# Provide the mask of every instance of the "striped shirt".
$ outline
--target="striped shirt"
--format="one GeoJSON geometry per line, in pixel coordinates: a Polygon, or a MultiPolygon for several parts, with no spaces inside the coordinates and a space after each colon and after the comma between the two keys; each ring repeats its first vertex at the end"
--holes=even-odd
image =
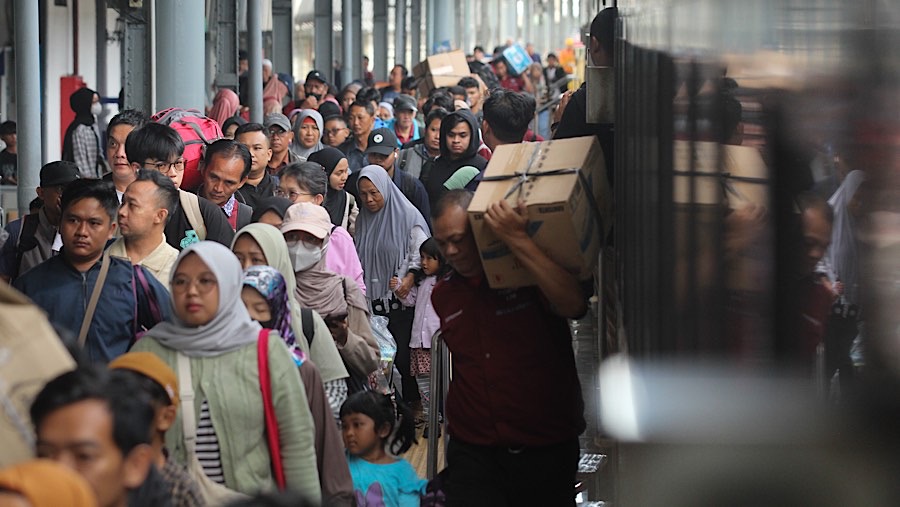
{"type": "Polygon", "coordinates": [[[203,400],[197,429],[196,450],[196,456],[205,474],[212,480],[220,484],[225,483],[221,461],[220,449],[217,437],[212,422],[208,400],[203,400]]]}

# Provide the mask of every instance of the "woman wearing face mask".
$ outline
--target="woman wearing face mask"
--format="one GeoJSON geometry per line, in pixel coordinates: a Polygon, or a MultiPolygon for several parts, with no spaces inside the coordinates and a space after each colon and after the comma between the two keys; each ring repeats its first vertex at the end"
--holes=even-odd
{"type": "Polygon", "coordinates": [[[291,144],[291,150],[305,161],[313,153],[322,149],[324,146],[321,141],[324,130],[323,126],[324,122],[318,111],[311,109],[301,109],[293,124],[294,138],[291,144]]]}
{"type": "Polygon", "coordinates": [[[354,281],[348,277],[331,272],[326,268],[325,255],[328,247],[332,225],[324,208],[312,203],[301,202],[290,207],[287,212],[281,229],[286,241],[296,279],[296,289],[294,296],[302,306],[314,309],[322,316],[329,328],[346,366],[353,371],[355,378],[362,378],[379,368],[380,350],[370,327],[368,306],[365,298],[354,281]]]}
{"type": "Polygon", "coordinates": [[[352,237],[355,233],[355,223],[359,212],[359,208],[353,195],[346,191],[345,185],[349,175],[349,164],[347,158],[340,150],[330,147],[326,147],[310,155],[308,161],[318,163],[324,167],[328,178],[328,186],[323,205],[328,213],[333,225],[343,227],[352,237]]]}
{"type": "MultiPolygon", "coordinates": [[[[241,299],[243,273],[240,264],[230,250],[216,242],[202,241],[183,250],[173,266],[170,283],[174,318],[155,326],[133,347],[134,351],[153,352],[177,372],[186,357],[190,372],[189,378],[181,378],[180,383],[191,382],[195,396],[194,404],[183,404],[179,409],[179,420],[166,434],[167,447],[175,459],[183,464],[196,458],[209,479],[246,494],[275,488],[270,450],[267,442],[259,376],[257,344],[262,327],[251,319],[241,299]],[[187,456],[182,420],[186,411],[193,411],[199,434],[203,436],[204,452],[187,456]]],[[[314,425],[307,403],[297,401],[306,399],[306,392],[290,352],[276,332],[270,332],[267,351],[273,403],[279,430],[280,450],[287,487],[319,504],[321,496],[313,439],[314,425]]]]}
{"type": "Polygon", "coordinates": [[[81,88],[73,93],[69,99],[70,105],[76,116],[67,129],[63,141],[62,160],[73,162],[79,167],[82,178],[99,178],[106,172],[101,152],[101,146],[99,132],[96,125],[96,116],[102,112],[99,95],[93,90],[86,88],[81,88]]]}
{"type": "Polygon", "coordinates": [[[269,266],[252,266],[244,270],[244,279],[241,297],[251,317],[266,328],[276,330],[291,350],[305,387],[309,406],[315,425],[315,449],[324,505],[333,506],[353,505],[353,486],[347,462],[344,456],[342,440],[328,402],[319,370],[296,343],[292,326],[290,298],[284,277],[278,270],[269,266]]]}
{"type": "Polygon", "coordinates": [[[404,306],[398,298],[405,298],[414,284],[415,275],[421,268],[420,246],[428,237],[429,228],[422,216],[392,181],[385,170],[379,166],[370,165],[361,170],[358,185],[362,207],[357,223],[357,250],[363,266],[367,293],[375,314],[388,316],[390,330],[397,344],[396,364],[402,376],[404,399],[413,406],[419,398],[415,378],[410,375],[410,356],[409,347],[415,308],[404,306]]]}
{"type": "Polygon", "coordinates": [[[327,397],[334,416],[338,418],[340,407],[347,398],[347,382],[348,372],[328,327],[320,314],[315,310],[305,315],[311,315],[311,323],[306,321],[299,302],[293,295],[296,291],[296,278],[292,276],[293,270],[287,245],[281,232],[271,225],[259,223],[248,225],[237,232],[232,244],[232,250],[244,269],[254,266],[268,265],[275,269],[284,276],[287,294],[292,295],[289,299],[291,314],[292,336],[300,339],[293,341],[288,337],[289,347],[298,348],[308,355],[317,366],[322,376],[327,397]],[[305,336],[304,327],[311,332],[311,336],[305,336]]]}

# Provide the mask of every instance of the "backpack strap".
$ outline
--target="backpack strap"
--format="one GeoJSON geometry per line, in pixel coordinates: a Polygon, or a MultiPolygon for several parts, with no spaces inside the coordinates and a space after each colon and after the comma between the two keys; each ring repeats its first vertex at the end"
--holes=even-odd
{"type": "Polygon", "coordinates": [[[22,217],[19,234],[16,246],[16,261],[13,270],[13,280],[17,277],[21,268],[21,263],[26,253],[38,246],[36,235],[40,222],[39,216],[30,214],[22,217]]]}
{"type": "Polygon", "coordinates": [[[190,359],[181,352],[176,351],[177,361],[179,392],[179,397],[181,405],[182,425],[184,444],[189,464],[195,457],[196,437],[196,418],[194,404],[194,399],[195,395],[193,391],[190,359]]]}
{"type": "Polygon", "coordinates": [[[207,232],[200,208],[199,199],[197,195],[180,189],[179,194],[180,203],[187,217],[190,224],[201,241],[206,239],[207,232]]]}
{"type": "Polygon", "coordinates": [[[88,331],[90,327],[109,269],[111,261],[107,250],[103,255],[101,265],[100,272],[93,288],[91,295],[81,326],[78,337],[78,344],[80,349],[83,349],[86,342],[88,331]]]}
{"type": "Polygon", "coordinates": [[[274,408],[271,378],[269,367],[268,349],[269,329],[261,329],[259,333],[257,347],[259,379],[264,410],[266,434],[270,453],[275,481],[279,489],[283,491],[286,487],[286,483],[280,447],[280,439],[277,419],[274,408]]]}
{"type": "Polygon", "coordinates": [[[300,308],[301,318],[301,324],[302,330],[310,349],[315,336],[315,332],[314,319],[312,309],[308,308],[300,308]]]}

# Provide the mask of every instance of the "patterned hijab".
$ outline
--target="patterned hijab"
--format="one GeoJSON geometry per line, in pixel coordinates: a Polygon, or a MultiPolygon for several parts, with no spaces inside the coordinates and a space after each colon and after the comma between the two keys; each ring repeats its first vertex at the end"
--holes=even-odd
{"type": "Polygon", "coordinates": [[[285,279],[279,271],[270,266],[257,265],[244,269],[244,286],[253,288],[265,298],[270,310],[271,320],[267,322],[259,322],[263,327],[276,330],[280,335],[290,350],[298,367],[306,358],[305,353],[301,350],[293,332],[290,300],[285,279]]]}

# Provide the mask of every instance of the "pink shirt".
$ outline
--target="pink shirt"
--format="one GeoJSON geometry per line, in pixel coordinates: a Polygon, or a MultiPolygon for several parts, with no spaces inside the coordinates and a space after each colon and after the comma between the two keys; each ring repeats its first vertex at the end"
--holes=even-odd
{"type": "Polygon", "coordinates": [[[332,231],[326,254],[326,266],[330,271],[347,276],[355,281],[364,295],[366,294],[366,289],[363,277],[363,270],[352,238],[344,228],[337,226],[332,231]]]}

